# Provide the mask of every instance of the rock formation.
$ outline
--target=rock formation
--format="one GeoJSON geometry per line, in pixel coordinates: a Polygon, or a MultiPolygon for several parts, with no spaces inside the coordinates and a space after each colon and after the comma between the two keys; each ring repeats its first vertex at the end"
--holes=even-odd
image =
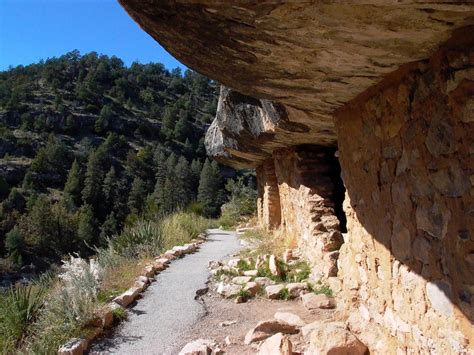
{"type": "Polygon", "coordinates": [[[120,0],[127,11],[147,32],[184,63],[223,84],[216,119],[209,130],[206,140],[208,152],[221,162],[239,168],[256,168],[259,185],[259,219],[268,228],[281,227],[297,236],[299,243],[321,279],[336,275],[342,280],[341,295],[345,301],[349,327],[371,350],[394,353],[461,353],[474,348],[474,187],[474,4],[470,1],[363,1],[354,6],[352,1],[282,2],[240,2],[236,4],[199,0],[193,2],[120,0]],[[337,178],[341,169],[343,183],[337,178]]]}

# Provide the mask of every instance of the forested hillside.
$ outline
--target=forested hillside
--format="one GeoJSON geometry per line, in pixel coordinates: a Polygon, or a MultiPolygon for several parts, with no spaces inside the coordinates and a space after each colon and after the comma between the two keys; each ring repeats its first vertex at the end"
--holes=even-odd
{"type": "Polygon", "coordinates": [[[63,56],[28,66],[20,66],[0,73],[0,236],[0,270],[18,270],[21,266],[33,264],[35,269],[44,269],[68,253],[77,252],[84,256],[92,254],[92,247],[105,244],[106,239],[116,234],[126,225],[131,225],[141,218],[155,218],[179,209],[190,209],[205,216],[217,216],[225,199],[225,180],[223,175],[234,176],[231,170],[222,171],[217,164],[206,159],[203,138],[206,129],[216,110],[217,88],[215,83],[192,71],[166,70],[162,64],[133,64],[127,68],[119,58],[100,55],[94,52],[81,56],[76,50],[63,56]]]}

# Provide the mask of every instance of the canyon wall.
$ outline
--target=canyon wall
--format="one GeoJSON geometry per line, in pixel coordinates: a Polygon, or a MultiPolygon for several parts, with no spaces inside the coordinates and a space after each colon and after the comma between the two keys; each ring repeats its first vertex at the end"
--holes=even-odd
{"type": "Polygon", "coordinates": [[[312,276],[329,281],[340,280],[339,305],[350,329],[376,353],[412,354],[423,353],[453,354],[474,352],[474,3],[467,1],[367,1],[354,5],[352,1],[280,2],[239,3],[232,6],[205,0],[191,2],[120,0],[124,7],[141,26],[183,62],[231,88],[222,88],[217,115],[207,134],[206,144],[209,154],[222,163],[239,168],[256,168],[259,188],[258,210],[261,223],[268,228],[281,228],[296,237],[300,248],[315,268],[312,276]],[[339,162],[344,186],[339,179],[339,162]]]}

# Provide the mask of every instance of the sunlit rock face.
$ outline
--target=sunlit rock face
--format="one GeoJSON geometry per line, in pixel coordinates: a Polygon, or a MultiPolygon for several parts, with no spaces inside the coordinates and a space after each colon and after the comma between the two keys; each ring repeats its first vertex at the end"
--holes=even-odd
{"type": "Polygon", "coordinates": [[[367,1],[354,6],[353,1],[289,2],[258,2],[235,5],[210,1],[175,2],[120,0],[132,17],[149,33],[185,64],[223,83],[217,116],[206,137],[207,152],[221,162],[239,168],[256,167],[259,186],[259,219],[268,228],[280,228],[295,235],[306,256],[313,259],[318,276],[324,280],[336,273],[342,284],[339,296],[344,303],[349,327],[373,351],[380,353],[424,353],[455,354],[473,352],[474,287],[474,6],[471,1],[367,1]],[[346,194],[344,205],[345,219],[341,214],[340,188],[329,172],[338,170],[334,162],[326,164],[337,148],[346,194]]]}

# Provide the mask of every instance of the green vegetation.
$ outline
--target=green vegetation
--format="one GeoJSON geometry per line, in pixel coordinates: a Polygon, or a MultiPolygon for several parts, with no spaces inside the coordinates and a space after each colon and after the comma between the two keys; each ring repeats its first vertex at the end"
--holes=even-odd
{"type": "Polygon", "coordinates": [[[284,288],[279,292],[278,297],[279,299],[284,300],[290,300],[291,298],[291,296],[288,289],[286,288],[284,288]]]}
{"type": "Polygon", "coordinates": [[[323,294],[329,297],[334,295],[331,289],[328,285],[319,283],[315,285],[308,283],[310,290],[316,294],[323,294]]]}
{"type": "MultiPolygon", "coordinates": [[[[55,353],[59,346],[72,337],[83,336],[89,331],[94,319],[103,311],[104,304],[133,285],[134,281],[150,258],[175,245],[187,243],[208,227],[212,227],[215,222],[189,213],[179,212],[168,216],[157,218],[155,223],[140,221],[132,228],[125,230],[118,237],[109,239],[106,246],[96,249],[95,262],[88,263],[85,259],[73,258],[63,263],[62,272],[53,277],[45,277],[37,283],[27,286],[14,287],[4,295],[0,294],[0,346],[4,353],[55,353]]],[[[117,320],[126,317],[126,311],[118,309],[113,312],[117,320]]]]}
{"type": "Polygon", "coordinates": [[[135,233],[138,224],[182,210],[191,210],[206,217],[218,218],[223,203],[228,202],[227,206],[238,206],[237,210],[249,212],[255,196],[253,174],[238,177],[232,169],[222,167],[206,158],[204,146],[204,133],[215,113],[217,101],[217,84],[189,69],[183,73],[178,69],[169,72],[160,64],[133,64],[127,68],[119,58],[100,55],[94,52],[82,55],[76,50],[62,56],[26,66],[19,66],[0,73],[0,163],[16,173],[0,178],[0,271],[16,273],[25,265],[33,265],[37,271],[43,271],[58,263],[66,254],[77,253],[84,258],[92,256],[95,248],[107,246],[109,240],[118,236],[116,243],[134,243],[135,233]]]}
{"type": "Polygon", "coordinates": [[[219,222],[220,225],[227,229],[234,227],[243,218],[253,216],[256,211],[256,204],[255,202],[257,198],[256,189],[252,184],[252,179],[245,181],[245,176],[241,176],[236,179],[229,179],[225,187],[229,197],[229,201],[222,206],[222,213],[219,222]]]}

